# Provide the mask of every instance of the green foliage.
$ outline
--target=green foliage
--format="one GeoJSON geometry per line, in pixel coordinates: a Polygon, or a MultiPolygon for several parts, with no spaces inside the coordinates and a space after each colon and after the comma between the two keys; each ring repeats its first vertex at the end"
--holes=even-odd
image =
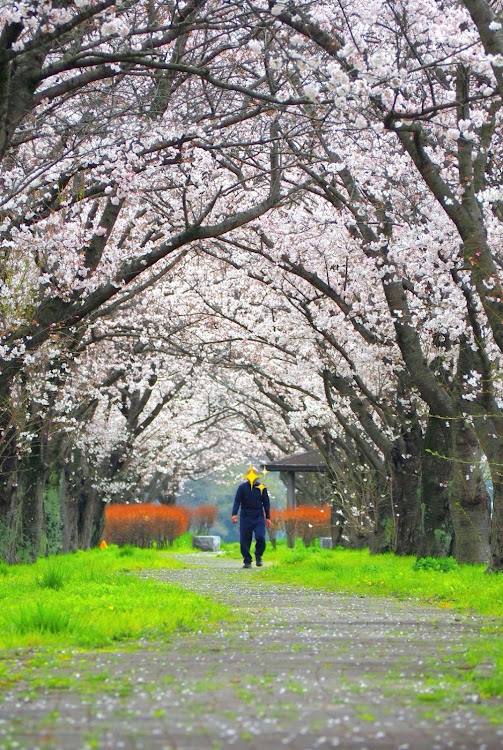
{"type": "Polygon", "coordinates": [[[438,572],[444,572],[444,573],[459,569],[459,564],[453,557],[439,558],[424,557],[416,560],[413,566],[413,570],[430,570],[438,572]]]}
{"type": "Polygon", "coordinates": [[[43,561],[40,565],[46,563],[42,571],[36,578],[36,582],[39,587],[48,589],[59,590],[63,588],[65,584],[66,573],[60,561],[51,559],[49,562],[43,561]]]}
{"type": "Polygon", "coordinates": [[[10,648],[42,645],[73,646],[81,648],[105,647],[120,641],[143,639],[162,639],[177,631],[190,632],[208,629],[229,613],[225,607],[204,597],[150,578],[141,571],[183,566],[164,552],[152,550],[130,549],[125,553],[114,546],[102,550],[98,549],[39,560],[33,565],[6,566],[9,574],[0,577],[0,648],[10,648]]]}
{"type": "Polygon", "coordinates": [[[70,614],[64,611],[54,603],[50,604],[45,604],[39,601],[33,606],[20,606],[18,610],[13,613],[12,620],[12,626],[19,633],[23,635],[31,633],[50,634],[59,634],[71,630],[70,623],[70,614]]]}
{"type": "Polygon", "coordinates": [[[134,556],[135,552],[135,548],[132,547],[128,545],[126,545],[118,549],[117,556],[120,557],[130,557],[134,556]]]}

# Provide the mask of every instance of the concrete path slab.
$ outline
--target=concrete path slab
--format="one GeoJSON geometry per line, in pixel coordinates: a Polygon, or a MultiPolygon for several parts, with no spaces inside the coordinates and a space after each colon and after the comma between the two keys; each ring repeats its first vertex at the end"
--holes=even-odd
{"type": "Polygon", "coordinates": [[[503,747],[503,724],[490,721],[480,710],[502,704],[482,700],[465,679],[455,685],[445,676],[463,674],[462,649],[482,636],[485,621],[411,603],[377,598],[362,598],[268,584],[259,569],[242,570],[238,563],[210,553],[183,556],[194,568],[144,574],[214,597],[234,608],[241,617],[216,632],[181,635],[168,644],[145,643],[136,651],[123,650],[68,655],[68,661],[48,670],[36,691],[20,684],[3,687],[0,709],[0,750],[24,748],[47,750],[142,750],[271,750],[286,747],[295,750],[448,750],[494,750],[503,747]]]}

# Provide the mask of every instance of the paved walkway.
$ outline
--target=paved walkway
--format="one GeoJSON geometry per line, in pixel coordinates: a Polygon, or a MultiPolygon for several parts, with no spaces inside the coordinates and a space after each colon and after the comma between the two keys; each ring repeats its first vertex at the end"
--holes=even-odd
{"type": "Polygon", "coordinates": [[[38,689],[23,690],[23,684],[3,686],[0,707],[0,749],[83,750],[88,748],[138,750],[277,750],[283,746],[295,750],[326,750],[333,748],[364,750],[491,750],[503,747],[503,724],[493,724],[477,710],[485,705],[467,684],[456,689],[441,676],[463,668],[458,655],[464,644],[478,638],[484,621],[387,599],[354,597],[267,584],[260,570],[243,571],[236,562],[208,554],[184,557],[196,568],[147,574],[217,598],[243,614],[241,620],[215,633],[181,635],[168,644],[146,644],[136,651],[121,650],[69,656],[67,661],[42,674],[38,689]],[[82,687],[75,687],[82,675],[82,687]]]}

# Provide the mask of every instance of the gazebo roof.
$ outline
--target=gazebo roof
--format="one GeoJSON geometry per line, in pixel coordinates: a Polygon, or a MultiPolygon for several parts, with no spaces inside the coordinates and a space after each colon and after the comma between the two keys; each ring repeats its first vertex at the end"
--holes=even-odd
{"type": "Polygon", "coordinates": [[[316,448],[312,450],[288,456],[273,462],[261,464],[268,471],[275,471],[312,472],[323,472],[327,471],[327,466],[320,452],[316,448]]]}

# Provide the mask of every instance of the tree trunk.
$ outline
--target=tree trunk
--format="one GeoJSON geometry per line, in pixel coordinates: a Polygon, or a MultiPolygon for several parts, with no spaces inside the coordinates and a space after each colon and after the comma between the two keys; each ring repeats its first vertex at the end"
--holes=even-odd
{"type": "Polygon", "coordinates": [[[369,552],[372,554],[379,554],[392,551],[394,547],[396,534],[394,514],[393,513],[392,501],[388,487],[384,487],[382,493],[377,491],[374,503],[374,526],[369,538],[369,552]]]}
{"type": "Polygon", "coordinates": [[[449,507],[449,488],[452,475],[452,463],[449,459],[451,452],[451,428],[447,426],[446,420],[429,416],[424,439],[424,450],[422,462],[422,474],[421,505],[422,515],[421,534],[417,551],[417,557],[445,557],[451,554],[454,539],[454,535],[449,507]]]}
{"type": "Polygon", "coordinates": [[[490,545],[490,557],[488,570],[492,572],[503,572],[503,474],[500,470],[492,472],[493,494],[490,545]]]}
{"type": "Polygon", "coordinates": [[[485,562],[489,559],[490,499],[481,472],[481,453],[476,436],[472,428],[459,419],[453,425],[453,474],[450,491],[450,508],[455,534],[455,539],[453,553],[457,561],[466,563],[485,562]]]}
{"type": "Polygon", "coordinates": [[[43,463],[40,446],[22,462],[21,479],[17,494],[18,511],[14,516],[16,523],[16,527],[12,529],[11,549],[9,556],[14,562],[35,562],[39,555],[46,553],[45,545],[41,544],[46,531],[45,526],[44,493],[48,472],[43,463]]]}
{"type": "MultiPolygon", "coordinates": [[[[0,522],[0,558],[5,560],[9,564],[15,564],[17,561],[17,540],[20,534],[21,520],[21,507],[18,499],[17,484],[13,484],[10,488],[10,494],[4,491],[1,510],[2,516],[0,522]]],[[[15,475],[11,474],[9,480],[13,479],[15,475]]]]}
{"type": "Polygon", "coordinates": [[[340,508],[332,500],[330,511],[330,528],[332,544],[332,548],[335,549],[340,543],[343,530],[343,514],[340,508]]]}
{"type": "Polygon", "coordinates": [[[420,501],[421,485],[421,478],[419,466],[416,471],[403,471],[399,466],[393,472],[393,503],[396,521],[395,526],[394,552],[399,555],[411,555],[417,552],[421,521],[421,505],[420,501]]]}
{"type": "Polygon", "coordinates": [[[399,446],[391,455],[392,498],[396,525],[394,550],[395,554],[406,555],[416,554],[420,536],[421,520],[421,462],[423,450],[423,440],[420,426],[418,420],[411,415],[410,421],[399,442],[399,446]]]}
{"type": "Polygon", "coordinates": [[[74,470],[74,465],[73,461],[68,461],[60,470],[60,481],[59,485],[60,491],[61,515],[62,525],[62,550],[64,553],[77,551],[79,547],[79,533],[78,529],[79,519],[79,502],[74,483],[71,479],[71,475],[74,470]]]}
{"type": "Polygon", "coordinates": [[[98,496],[95,489],[87,487],[82,489],[79,499],[79,521],[78,525],[79,545],[79,549],[85,550],[98,545],[101,539],[105,521],[105,509],[106,505],[98,496]]]}

